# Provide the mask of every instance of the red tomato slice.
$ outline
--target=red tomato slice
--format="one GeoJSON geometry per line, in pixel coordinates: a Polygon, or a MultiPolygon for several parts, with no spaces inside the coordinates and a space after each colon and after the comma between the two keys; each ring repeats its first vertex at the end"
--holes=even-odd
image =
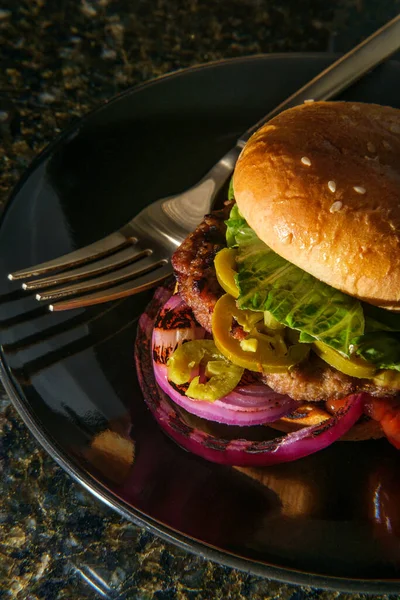
{"type": "Polygon", "coordinates": [[[385,398],[376,398],[370,397],[365,406],[366,413],[373,419],[379,422],[390,443],[400,450],[400,403],[399,399],[385,398]]]}

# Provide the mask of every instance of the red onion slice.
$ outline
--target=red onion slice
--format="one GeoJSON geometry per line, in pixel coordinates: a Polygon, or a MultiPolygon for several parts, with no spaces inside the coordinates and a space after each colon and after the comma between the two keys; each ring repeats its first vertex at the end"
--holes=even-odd
{"type": "MultiPolygon", "coordinates": [[[[276,393],[266,385],[242,385],[223,398],[213,402],[195,400],[188,398],[183,390],[174,385],[168,380],[166,363],[168,358],[178,345],[185,341],[204,338],[206,331],[198,325],[190,308],[181,299],[179,295],[174,294],[164,305],[156,317],[152,337],[152,352],[154,371],[157,382],[166,394],[180,406],[196,416],[224,424],[244,426],[256,425],[274,421],[293,411],[298,404],[288,397],[276,393]],[[253,395],[250,390],[255,390],[253,395]]],[[[198,368],[195,375],[199,374],[198,368]]]]}
{"type": "Polygon", "coordinates": [[[189,412],[202,418],[229,425],[248,426],[263,424],[274,421],[293,411],[297,403],[288,397],[277,394],[265,385],[266,391],[263,399],[258,396],[254,402],[250,394],[247,399],[234,392],[214,402],[209,402],[190,399],[184,393],[174,388],[168,380],[166,366],[154,362],[154,372],[156,381],[163,391],[177,404],[189,412]]]}
{"type": "Polygon", "coordinates": [[[190,308],[181,298],[177,293],[168,299],[157,314],[154,320],[154,326],[151,333],[153,355],[158,362],[165,364],[168,358],[179,345],[186,341],[201,339],[205,338],[206,332],[196,321],[190,308]]]}
{"type": "Polygon", "coordinates": [[[163,294],[159,292],[140,319],[137,336],[135,357],[138,376],[145,400],[154,416],[165,432],[184,448],[208,460],[222,464],[242,466],[265,466],[299,459],[325,448],[337,440],[353,426],[363,413],[363,407],[366,394],[356,394],[347,397],[347,402],[331,418],[319,425],[309,427],[269,441],[254,441],[243,438],[230,440],[217,437],[188,424],[176,409],[166,393],[158,387],[155,379],[151,355],[152,348],[150,332],[154,321],[155,306],[161,307],[160,298],[163,294]]]}
{"type": "MultiPolygon", "coordinates": [[[[298,402],[285,395],[276,392],[271,388],[265,384],[258,385],[254,384],[250,384],[246,386],[237,387],[230,393],[222,399],[225,405],[230,407],[232,410],[241,411],[259,410],[263,408],[269,408],[271,411],[276,410],[276,415],[273,421],[292,412],[298,407],[298,402]]],[[[273,420],[269,419],[270,423],[273,420]]]]}

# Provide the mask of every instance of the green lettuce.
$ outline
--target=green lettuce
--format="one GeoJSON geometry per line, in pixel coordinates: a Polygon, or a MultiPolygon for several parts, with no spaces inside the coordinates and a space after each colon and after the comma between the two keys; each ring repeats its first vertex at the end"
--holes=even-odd
{"type": "Polygon", "coordinates": [[[354,338],[359,338],[363,335],[365,327],[364,313],[360,302],[322,282],[273,252],[265,243],[260,240],[241,215],[236,204],[232,209],[227,225],[227,244],[238,248],[238,274],[236,278],[240,294],[237,301],[240,308],[258,311],[269,311],[281,323],[300,332],[300,341],[307,342],[318,340],[337,350],[346,356],[350,355],[349,348],[354,338]]]}
{"type": "Polygon", "coordinates": [[[355,350],[357,355],[376,365],[380,368],[390,369],[400,371],[400,337],[394,333],[390,333],[386,332],[378,332],[368,333],[362,336],[358,339],[354,340],[355,350]]]}
{"type": "Polygon", "coordinates": [[[243,218],[236,204],[232,207],[227,226],[227,245],[238,249],[238,272],[236,279],[240,294],[237,301],[240,308],[258,311],[269,311],[281,323],[300,332],[300,342],[321,341],[347,356],[354,353],[381,368],[400,371],[400,315],[359,301],[318,280],[273,252],[265,243],[261,241],[243,218]]]}
{"type": "Polygon", "coordinates": [[[234,199],[234,194],[233,181],[233,177],[232,177],[229,184],[228,195],[228,199],[229,201],[233,201],[234,199]]]}

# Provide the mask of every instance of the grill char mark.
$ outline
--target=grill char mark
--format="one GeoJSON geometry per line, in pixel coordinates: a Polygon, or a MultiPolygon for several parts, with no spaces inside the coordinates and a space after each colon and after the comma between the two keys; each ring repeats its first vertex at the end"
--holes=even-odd
{"type": "Polygon", "coordinates": [[[211,317],[216,302],[223,293],[222,289],[217,280],[214,265],[215,256],[226,244],[225,238],[226,228],[224,221],[228,218],[231,205],[229,204],[222,209],[206,215],[203,222],[184,241],[174,254],[172,258],[172,263],[179,286],[179,291],[184,300],[191,306],[197,320],[207,331],[211,333],[211,317]]]}

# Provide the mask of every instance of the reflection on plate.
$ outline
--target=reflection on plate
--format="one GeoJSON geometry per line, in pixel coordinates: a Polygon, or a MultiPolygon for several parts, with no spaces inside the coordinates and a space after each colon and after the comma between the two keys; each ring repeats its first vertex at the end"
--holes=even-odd
{"type": "MultiPolygon", "coordinates": [[[[222,563],[289,582],[351,590],[383,592],[400,591],[400,489],[398,482],[400,455],[386,442],[339,443],[318,454],[292,464],[260,469],[231,469],[204,461],[180,449],[160,431],[142,400],[134,369],[133,350],[137,320],[152,293],[69,313],[49,313],[5,278],[8,272],[51,258],[91,242],[118,228],[149,202],[187,188],[229,149],[239,134],[331,61],[327,56],[289,55],[285,56],[260,56],[223,62],[179,72],[128,92],[85,118],[48,148],[35,162],[12,196],[0,226],[0,309],[3,382],[26,423],[50,454],[71,474],[119,512],[181,546],[222,563]]],[[[343,97],[400,106],[399,64],[390,62],[358,84],[343,97]]]]}

